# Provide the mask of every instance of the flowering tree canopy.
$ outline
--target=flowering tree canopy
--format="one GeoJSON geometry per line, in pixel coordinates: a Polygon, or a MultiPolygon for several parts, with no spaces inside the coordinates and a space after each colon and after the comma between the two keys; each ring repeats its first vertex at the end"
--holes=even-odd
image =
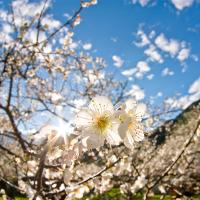
{"type": "MultiPolygon", "coordinates": [[[[103,58],[91,56],[86,50],[88,46],[82,46],[74,37],[74,31],[81,22],[83,11],[97,4],[96,0],[85,1],[81,0],[77,9],[64,23],[53,18],[49,10],[54,4],[48,0],[33,2],[26,0],[13,0],[8,11],[0,9],[0,27],[2,31],[0,35],[0,147],[1,158],[0,173],[1,184],[18,193],[23,194],[30,199],[70,199],[82,197],[86,193],[94,192],[101,193],[115,187],[119,188],[128,195],[144,190],[147,196],[161,182],[163,177],[167,176],[173,167],[182,156],[187,148],[193,140],[198,131],[199,121],[197,116],[193,132],[182,150],[177,155],[171,154],[174,159],[173,163],[163,161],[159,164],[166,167],[163,174],[158,179],[154,179],[162,168],[158,168],[154,173],[148,163],[153,162],[155,166],[157,161],[153,161],[154,145],[148,139],[154,136],[150,129],[159,126],[163,121],[160,117],[163,113],[170,113],[175,111],[164,105],[159,113],[150,104],[148,114],[145,104],[137,102],[143,94],[131,94],[140,88],[133,86],[131,91],[127,89],[127,81],[117,79],[113,73],[106,71],[106,63],[103,58]]],[[[115,56],[113,58],[119,68],[123,62],[119,57],[115,56]]],[[[141,65],[145,64],[141,62],[137,70],[141,77],[141,65]]],[[[164,148],[158,152],[160,158],[163,154],[164,148]]],[[[144,72],[148,71],[147,65],[144,72]]]]}

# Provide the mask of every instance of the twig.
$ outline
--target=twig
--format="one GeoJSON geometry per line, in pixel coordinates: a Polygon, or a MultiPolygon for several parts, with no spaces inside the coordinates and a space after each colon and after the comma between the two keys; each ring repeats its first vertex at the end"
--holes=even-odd
{"type": "Polygon", "coordinates": [[[76,184],[76,185],[80,185],[85,183],[99,176],[104,172],[111,168],[121,160],[121,158],[118,158],[116,161],[111,164],[107,166],[106,166],[98,172],[95,174],[91,176],[90,176],[87,178],[83,180],[76,184]]]}
{"type": "Polygon", "coordinates": [[[21,189],[10,182],[2,177],[0,177],[1,180],[8,185],[17,190],[20,192],[22,192],[22,190],[21,189]]]}
{"type": "Polygon", "coordinates": [[[4,110],[6,113],[8,117],[14,132],[13,132],[16,137],[17,137],[19,142],[21,146],[24,151],[24,152],[28,152],[27,151],[24,140],[22,139],[21,134],[18,129],[15,123],[12,113],[9,108],[5,107],[0,104],[0,108],[4,110]]]}

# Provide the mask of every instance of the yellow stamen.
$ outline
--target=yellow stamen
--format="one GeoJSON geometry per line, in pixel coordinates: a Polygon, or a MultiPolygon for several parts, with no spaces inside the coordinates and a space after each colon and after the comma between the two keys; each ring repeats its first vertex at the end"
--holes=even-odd
{"type": "Polygon", "coordinates": [[[107,116],[100,116],[96,118],[95,121],[95,127],[103,133],[107,128],[109,125],[109,117],[107,116]]]}

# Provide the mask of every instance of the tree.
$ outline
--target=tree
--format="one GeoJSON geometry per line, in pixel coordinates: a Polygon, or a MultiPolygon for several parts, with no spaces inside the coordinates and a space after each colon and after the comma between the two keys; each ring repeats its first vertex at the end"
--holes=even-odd
{"type": "MultiPolygon", "coordinates": [[[[119,187],[130,197],[138,191],[146,192],[146,196],[158,186],[165,186],[165,188],[175,188],[169,178],[173,177],[170,173],[177,164],[183,157],[194,138],[199,126],[198,116],[193,125],[192,133],[184,145],[182,140],[177,146],[182,148],[175,154],[171,150],[168,154],[175,159],[172,163],[168,160],[159,164],[156,169],[152,168],[158,160],[152,160],[156,154],[159,159],[166,156],[166,152],[157,139],[159,131],[146,134],[148,139],[138,146],[137,142],[143,140],[143,127],[139,113],[139,106],[133,101],[127,99],[129,93],[126,81],[120,81],[105,70],[106,65],[104,59],[99,57],[94,57],[84,51],[77,41],[73,39],[75,27],[81,22],[81,14],[83,10],[96,4],[96,0],[86,1],[80,1],[80,6],[75,13],[63,23],[53,18],[48,9],[52,6],[50,1],[46,0],[35,3],[31,3],[26,0],[16,0],[11,3],[9,12],[2,9],[0,18],[2,31],[0,37],[1,50],[0,55],[0,139],[1,163],[0,168],[1,184],[27,196],[31,199],[67,199],[84,196],[82,194],[92,192],[101,193],[113,187],[119,187]],[[113,133],[119,132],[119,135],[109,135],[111,128],[113,133]],[[89,103],[89,108],[83,109],[89,103]],[[161,182],[168,176],[167,181],[161,182]],[[157,141],[156,145],[151,143],[157,141]],[[110,101],[107,97],[111,97],[110,101]]],[[[142,121],[146,121],[153,127],[163,122],[161,115],[177,111],[162,108],[159,113],[154,107],[152,114],[142,121]]],[[[165,131],[161,131],[165,138],[165,131]]],[[[187,162],[188,166],[193,162],[187,162]]],[[[184,173],[188,168],[184,167],[184,173]]],[[[176,187],[176,192],[180,193],[176,187]]]]}
{"type": "Polygon", "coordinates": [[[60,128],[61,134],[69,134],[71,129],[73,129],[73,112],[77,112],[81,106],[86,104],[89,100],[97,94],[113,96],[113,101],[118,102],[123,98],[123,93],[126,83],[116,81],[112,75],[104,72],[105,64],[104,60],[99,57],[94,58],[86,53],[79,47],[76,48],[77,43],[73,40],[73,29],[80,23],[82,10],[93,5],[97,1],[84,2],[80,1],[80,6],[74,14],[63,24],[55,19],[48,13],[48,9],[51,5],[50,1],[46,0],[38,3],[30,3],[27,1],[18,0],[11,3],[10,8],[10,12],[2,10],[1,19],[1,26],[4,31],[1,35],[0,46],[1,44],[0,86],[1,100],[0,104],[1,116],[1,143],[0,147],[3,155],[11,162],[10,164],[15,172],[11,179],[7,175],[2,168],[2,180],[19,191],[24,192],[35,198],[39,195],[46,196],[51,195],[51,193],[59,193],[59,189],[63,184],[62,174],[63,174],[62,162],[54,154],[62,149],[63,142],[60,140],[60,147],[56,146],[57,140],[49,142],[54,136],[50,134],[52,128],[48,125],[55,121],[60,128]],[[46,164],[46,155],[50,150],[52,154],[49,157],[49,164],[46,164]],[[13,176],[18,187],[12,184],[13,176]]]}

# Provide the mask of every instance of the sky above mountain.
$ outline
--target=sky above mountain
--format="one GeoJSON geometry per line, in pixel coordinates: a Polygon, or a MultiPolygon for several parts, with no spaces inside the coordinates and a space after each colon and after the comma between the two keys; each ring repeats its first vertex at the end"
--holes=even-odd
{"type": "MultiPolygon", "coordinates": [[[[84,10],[81,14],[81,23],[74,30],[75,33],[74,38],[90,55],[103,57],[106,61],[107,65],[106,71],[113,72],[119,80],[128,80],[130,91],[126,94],[135,98],[140,101],[149,101],[157,103],[165,100],[170,104],[176,105],[180,104],[185,106],[189,103],[200,98],[200,68],[199,64],[200,54],[200,0],[99,0],[97,4],[84,10]]],[[[79,0],[53,0],[52,5],[49,11],[55,18],[64,22],[69,17],[79,8],[79,0]]],[[[1,1],[1,7],[4,8],[11,2],[10,1],[1,1]]],[[[40,2],[35,0],[30,2],[40,2]]]]}

